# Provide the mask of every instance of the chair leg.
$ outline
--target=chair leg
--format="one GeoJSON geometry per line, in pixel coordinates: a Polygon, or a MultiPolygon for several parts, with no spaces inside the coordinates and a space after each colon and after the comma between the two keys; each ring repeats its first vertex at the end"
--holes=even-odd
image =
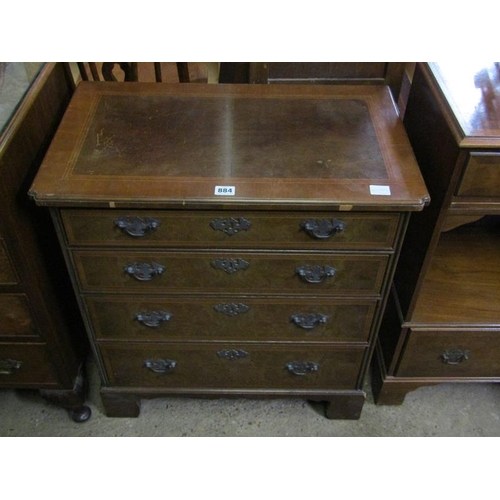
{"type": "Polygon", "coordinates": [[[190,81],[189,76],[188,63],[186,62],[177,62],[177,68],[179,80],[179,82],[184,83],[189,83],[190,81]]]}
{"type": "Polygon", "coordinates": [[[155,78],[157,83],[158,82],[162,82],[162,76],[161,63],[159,62],[154,62],[155,78]]]}

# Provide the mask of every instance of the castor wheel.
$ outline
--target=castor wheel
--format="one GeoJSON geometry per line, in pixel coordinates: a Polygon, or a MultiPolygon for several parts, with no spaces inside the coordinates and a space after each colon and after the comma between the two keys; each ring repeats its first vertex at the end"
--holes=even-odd
{"type": "Polygon", "coordinates": [[[83,406],[77,409],[69,411],[70,418],[75,422],[78,423],[82,423],[86,421],[90,418],[91,414],[91,409],[87,406],[83,406]]]}

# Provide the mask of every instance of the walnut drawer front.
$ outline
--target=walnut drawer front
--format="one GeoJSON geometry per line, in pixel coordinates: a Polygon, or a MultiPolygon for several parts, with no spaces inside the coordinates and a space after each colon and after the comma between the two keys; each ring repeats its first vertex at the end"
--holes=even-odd
{"type": "Polygon", "coordinates": [[[130,344],[126,346],[101,345],[100,348],[110,385],[125,386],[185,388],[256,389],[354,389],[365,349],[361,348],[334,348],[272,346],[233,344],[211,344],[207,345],[185,344],[130,344]]]}
{"type": "Polygon", "coordinates": [[[0,240],[0,285],[9,285],[16,284],[20,281],[15,270],[12,263],[6,247],[5,242],[1,237],[0,240]]]}
{"type": "Polygon", "coordinates": [[[320,299],[299,300],[244,298],[237,300],[233,298],[165,298],[142,296],[127,297],[88,296],[84,298],[92,321],[97,340],[162,341],[275,341],[298,342],[316,341],[329,342],[367,342],[377,303],[375,299],[364,300],[320,299]]]}
{"type": "Polygon", "coordinates": [[[426,331],[412,330],[409,337],[400,365],[397,371],[397,376],[438,377],[500,377],[500,331],[471,330],[435,331],[426,331]]]}
{"type": "Polygon", "coordinates": [[[464,174],[457,192],[457,196],[478,197],[500,197],[500,153],[471,153],[468,159],[464,174]]]}
{"type": "Polygon", "coordinates": [[[142,211],[118,210],[81,210],[70,209],[61,211],[68,243],[73,246],[136,246],[159,247],[265,248],[274,249],[286,248],[323,249],[389,249],[393,247],[399,219],[399,214],[350,214],[334,212],[309,213],[221,212],[142,211]]]}
{"type": "Polygon", "coordinates": [[[323,294],[354,294],[367,295],[380,293],[388,261],[388,255],[372,255],[348,253],[342,254],[255,253],[245,252],[216,253],[186,252],[122,252],[82,250],[76,250],[72,252],[82,291],[146,292],[203,293],[263,293],[302,294],[306,293],[323,294]]]}
{"type": "Polygon", "coordinates": [[[5,337],[30,336],[34,336],[38,335],[38,330],[31,313],[27,297],[23,294],[2,294],[0,297],[0,327],[0,336],[5,337]]]}
{"type": "Polygon", "coordinates": [[[57,376],[52,367],[49,354],[44,344],[26,343],[0,343],[0,387],[13,387],[21,385],[32,386],[40,386],[53,384],[57,384],[57,376]]]}

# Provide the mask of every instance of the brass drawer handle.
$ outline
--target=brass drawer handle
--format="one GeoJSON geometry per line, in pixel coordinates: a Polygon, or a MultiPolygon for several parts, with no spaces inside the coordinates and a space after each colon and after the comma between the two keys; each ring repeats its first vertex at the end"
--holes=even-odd
{"type": "Polygon", "coordinates": [[[242,217],[237,219],[232,217],[228,218],[217,218],[210,222],[210,226],[215,230],[219,230],[231,236],[241,231],[247,231],[251,226],[251,222],[246,219],[242,217]]]}
{"type": "Polygon", "coordinates": [[[319,364],[312,362],[305,362],[301,361],[299,362],[290,362],[286,363],[285,368],[291,373],[298,376],[303,376],[319,371],[319,364]]]}
{"type": "Polygon", "coordinates": [[[148,359],[144,361],[143,366],[148,369],[156,373],[169,373],[173,371],[177,366],[177,361],[166,359],[168,360],[160,359],[148,359]]]}
{"type": "Polygon", "coordinates": [[[151,311],[147,312],[143,312],[137,313],[135,317],[139,322],[148,327],[156,328],[163,322],[168,322],[172,318],[172,314],[164,311],[151,311]]]}
{"type": "Polygon", "coordinates": [[[16,371],[20,370],[23,364],[23,362],[17,360],[7,359],[3,359],[5,360],[0,360],[0,375],[11,375],[15,373],[16,371]]]}
{"type": "Polygon", "coordinates": [[[116,225],[119,228],[125,233],[133,237],[141,237],[145,236],[149,232],[158,229],[161,223],[157,220],[149,217],[142,218],[137,216],[124,216],[114,220],[115,227],[116,225]]]}
{"type": "Polygon", "coordinates": [[[440,359],[445,363],[451,365],[457,365],[469,359],[470,351],[468,350],[462,350],[457,348],[453,348],[446,351],[441,354],[440,359]]]}
{"type": "Polygon", "coordinates": [[[243,303],[221,303],[214,306],[214,310],[220,313],[222,313],[228,316],[233,317],[246,312],[251,308],[243,303]]]}
{"type": "Polygon", "coordinates": [[[346,226],[345,222],[335,219],[331,220],[325,219],[309,219],[300,223],[300,227],[312,237],[318,239],[328,239],[335,235],[344,231],[346,226]]]}
{"type": "Polygon", "coordinates": [[[327,315],[321,314],[307,313],[302,314],[298,314],[290,316],[290,320],[301,328],[306,329],[313,329],[321,325],[326,323],[328,319],[329,319],[327,315]]]}
{"type": "Polygon", "coordinates": [[[124,271],[128,274],[132,276],[139,281],[151,281],[154,277],[162,274],[165,270],[165,266],[155,263],[132,263],[124,267],[124,271]]]}
{"type": "Polygon", "coordinates": [[[337,274],[337,270],[330,266],[308,265],[304,265],[306,266],[301,266],[296,269],[296,274],[304,281],[308,283],[314,283],[312,284],[323,282],[326,278],[333,277],[337,274]]]}
{"type": "Polygon", "coordinates": [[[224,271],[228,274],[232,274],[236,272],[241,270],[245,270],[249,267],[249,263],[243,259],[239,258],[238,259],[228,258],[224,258],[220,259],[213,260],[211,264],[215,269],[219,269],[224,271]]]}
{"type": "Polygon", "coordinates": [[[229,350],[222,350],[217,352],[217,356],[221,358],[228,359],[226,360],[232,361],[248,357],[249,353],[243,350],[240,350],[233,349],[229,350]]]}

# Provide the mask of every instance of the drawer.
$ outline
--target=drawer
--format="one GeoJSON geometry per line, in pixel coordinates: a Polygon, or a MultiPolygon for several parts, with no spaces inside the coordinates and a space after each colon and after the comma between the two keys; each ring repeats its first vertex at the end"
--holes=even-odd
{"type": "Polygon", "coordinates": [[[236,293],[323,294],[379,294],[388,262],[388,255],[344,254],[320,254],[236,252],[227,253],[177,252],[124,252],[79,250],[72,252],[82,291],[131,292],[219,293],[230,294],[236,293]]]}
{"type": "Polygon", "coordinates": [[[399,214],[350,214],[333,212],[311,213],[220,212],[150,211],[106,210],[72,210],[61,211],[68,242],[73,246],[132,246],[165,247],[201,247],[262,248],[276,249],[285,248],[334,249],[389,249],[393,247],[399,219],[399,214]]]}
{"type": "Polygon", "coordinates": [[[53,384],[57,384],[57,376],[50,362],[49,355],[44,344],[27,343],[0,343],[0,387],[15,387],[21,385],[35,387],[53,384]]]}
{"type": "Polygon", "coordinates": [[[476,197],[500,197],[500,153],[471,153],[468,159],[462,180],[457,192],[457,196],[476,197]]]}
{"type": "Polygon", "coordinates": [[[95,334],[98,340],[163,341],[235,341],[280,341],[299,342],[309,341],[338,342],[367,342],[377,304],[377,300],[350,300],[334,299],[294,300],[246,298],[236,301],[230,298],[194,298],[184,299],[153,296],[112,297],[89,296],[84,298],[92,321],[95,334]]]}
{"type": "Polygon", "coordinates": [[[28,299],[24,294],[4,294],[0,296],[0,336],[22,336],[33,336],[37,335],[38,331],[30,310],[28,299]]]}
{"type": "Polygon", "coordinates": [[[17,284],[19,281],[17,274],[14,268],[10,257],[8,253],[6,245],[4,240],[0,238],[0,285],[8,285],[17,284]]]}
{"type": "Polygon", "coordinates": [[[397,376],[420,377],[500,377],[500,331],[471,330],[435,331],[423,331],[413,330],[410,334],[400,365],[397,371],[397,376]]]}
{"type": "Polygon", "coordinates": [[[186,389],[281,389],[296,390],[319,389],[355,389],[357,379],[365,349],[343,348],[328,349],[316,347],[297,347],[227,344],[216,344],[202,345],[180,344],[131,344],[127,346],[100,346],[110,385],[130,387],[160,387],[186,389]]]}

